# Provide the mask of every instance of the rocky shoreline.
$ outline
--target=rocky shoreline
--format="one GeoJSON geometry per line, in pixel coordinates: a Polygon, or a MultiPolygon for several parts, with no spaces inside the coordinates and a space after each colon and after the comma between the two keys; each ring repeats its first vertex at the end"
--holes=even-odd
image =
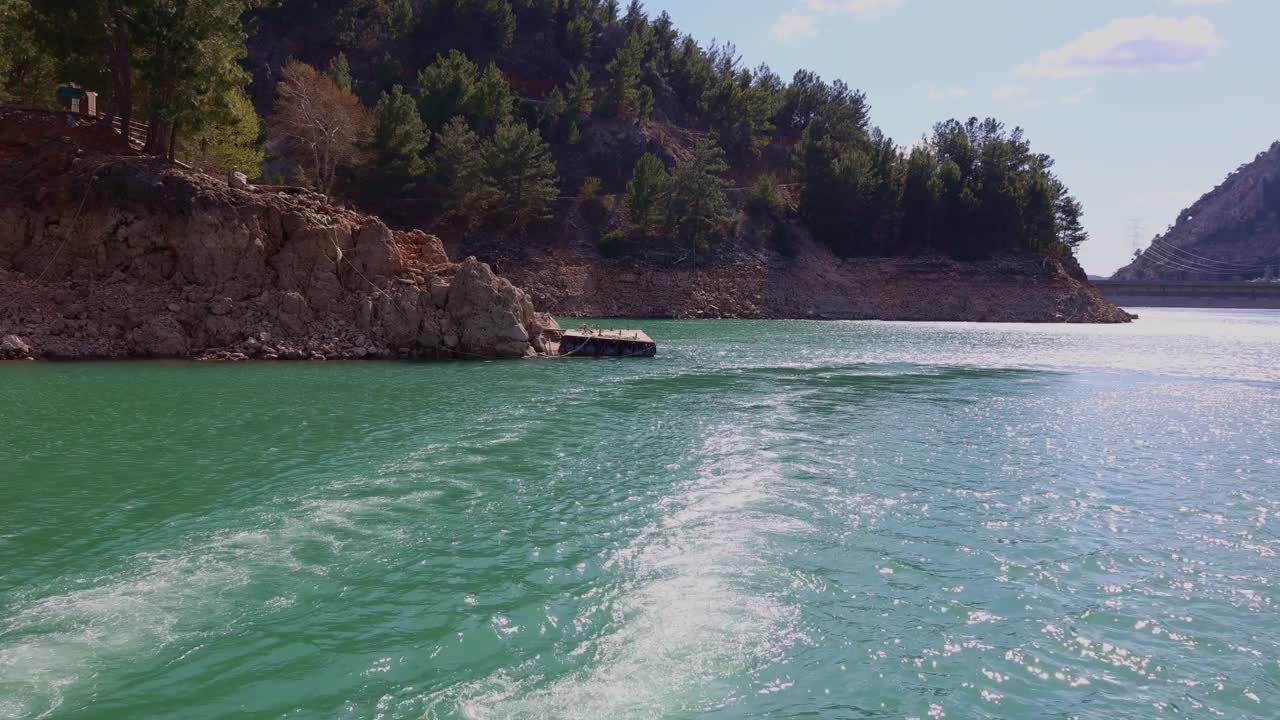
{"type": "Polygon", "coordinates": [[[376,218],[335,205],[314,193],[231,187],[228,182],[149,158],[86,154],[100,128],[84,126],[48,131],[47,123],[25,127],[8,117],[0,134],[0,185],[17,188],[0,199],[0,359],[57,359],[166,358],[298,360],[381,358],[520,358],[541,353],[543,329],[555,321],[534,311],[528,295],[473,258],[451,263],[438,238],[419,232],[394,232],[376,218]]]}
{"type": "Polygon", "coordinates": [[[718,318],[1065,323],[1125,323],[1134,317],[1102,297],[1073,258],[1006,257],[977,262],[962,262],[940,257],[846,259],[835,256],[815,242],[801,240],[796,253],[786,256],[760,249],[738,253],[732,259],[695,267],[648,267],[597,258],[581,253],[550,253],[500,261],[507,277],[527,291],[538,306],[561,317],[718,318]]]}

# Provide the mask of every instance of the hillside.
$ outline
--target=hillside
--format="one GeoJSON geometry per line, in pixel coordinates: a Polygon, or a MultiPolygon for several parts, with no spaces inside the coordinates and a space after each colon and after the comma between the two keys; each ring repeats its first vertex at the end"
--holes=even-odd
{"type": "Polygon", "coordinates": [[[258,184],[301,186],[378,216],[398,230],[439,235],[454,256],[474,255],[507,270],[554,312],[717,316],[1116,321],[1128,317],[1094,293],[1072,256],[1084,239],[1081,205],[1021,131],[992,118],[940,121],[921,141],[904,146],[875,128],[869,98],[846,83],[803,70],[786,80],[765,66],[749,67],[730,44],[705,46],[682,34],[667,13],[653,17],[635,0],[503,0],[192,0],[182,11],[157,0],[3,0],[19,20],[12,48],[38,47],[53,70],[32,61],[21,82],[0,83],[0,95],[48,105],[37,81],[40,68],[100,90],[99,106],[124,119],[146,119],[145,153],[183,159],[216,175],[240,169],[258,184]],[[628,297],[601,303],[565,295],[631,275],[676,278],[656,304],[628,297]],[[924,276],[938,281],[932,290],[899,292],[924,276]],[[569,267],[598,279],[564,285],[569,267]],[[768,270],[740,276],[741,289],[722,280],[751,267],[768,270]],[[771,295],[746,291],[763,282],[784,290],[771,295]]]}
{"type": "Polygon", "coordinates": [[[1278,142],[1232,173],[1220,184],[1178,215],[1174,225],[1153,240],[1151,246],[1113,276],[1117,280],[1241,280],[1274,279],[1280,276],[1280,146],[1278,142]]]}

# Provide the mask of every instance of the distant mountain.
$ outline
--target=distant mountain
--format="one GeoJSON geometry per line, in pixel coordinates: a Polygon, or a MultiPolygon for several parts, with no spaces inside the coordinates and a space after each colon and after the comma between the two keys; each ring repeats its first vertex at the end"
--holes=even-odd
{"type": "Polygon", "coordinates": [[[1127,280],[1250,280],[1280,276],[1280,141],[1231,174],[1220,184],[1178,215],[1176,223],[1130,264],[1116,272],[1113,278],[1127,280]]]}

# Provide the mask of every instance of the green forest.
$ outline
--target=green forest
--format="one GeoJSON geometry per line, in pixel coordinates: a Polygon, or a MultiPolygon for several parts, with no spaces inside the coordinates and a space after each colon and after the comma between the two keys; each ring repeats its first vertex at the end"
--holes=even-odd
{"type": "Polygon", "coordinates": [[[786,224],[799,222],[818,240],[843,256],[945,255],[972,260],[1004,253],[1068,255],[1085,239],[1080,205],[1054,173],[1052,158],[1034,152],[1022,132],[993,119],[947,120],[915,142],[897,143],[873,125],[868,97],[844,83],[801,69],[789,81],[763,65],[747,66],[732,45],[705,46],[679,31],[666,12],[653,17],[638,0],[624,7],[618,0],[0,0],[0,104],[56,108],[56,87],[71,82],[99,92],[99,111],[148,124],[144,150],[216,172],[239,170],[262,183],[300,185],[396,218],[496,230],[513,239],[550,232],[556,218],[572,210],[595,220],[602,252],[617,255],[667,245],[710,256],[747,216],[785,248],[786,224]]]}

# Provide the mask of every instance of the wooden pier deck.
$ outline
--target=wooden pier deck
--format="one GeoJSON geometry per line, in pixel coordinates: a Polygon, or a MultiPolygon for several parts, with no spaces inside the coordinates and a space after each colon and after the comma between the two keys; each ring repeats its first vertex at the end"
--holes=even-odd
{"type": "Polygon", "coordinates": [[[656,355],[658,345],[645,332],[638,330],[607,330],[595,328],[578,328],[580,329],[563,331],[552,353],[564,357],[652,357],[656,355]]]}

